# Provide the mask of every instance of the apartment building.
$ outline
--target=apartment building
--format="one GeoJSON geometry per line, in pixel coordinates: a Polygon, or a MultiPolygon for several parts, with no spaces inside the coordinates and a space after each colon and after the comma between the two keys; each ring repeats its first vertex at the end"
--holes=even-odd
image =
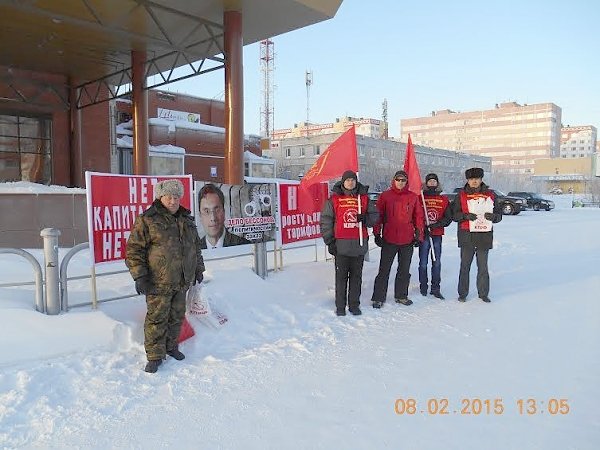
{"type": "Polygon", "coordinates": [[[378,138],[384,137],[386,130],[386,123],[378,119],[366,118],[356,118],[347,116],[340,118],[336,118],[335,122],[320,124],[304,122],[300,124],[294,124],[294,127],[290,128],[274,130],[272,134],[272,141],[291,138],[307,136],[314,136],[335,133],[342,133],[346,131],[354,125],[356,134],[369,137],[378,138]]]}
{"type": "Polygon", "coordinates": [[[592,156],[592,154],[596,151],[597,141],[597,131],[596,127],[589,125],[585,126],[569,126],[561,128],[560,158],[580,158],[592,156]]]}
{"type": "Polygon", "coordinates": [[[414,144],[484,156],[492,158],[493,171],[514,174],[533,174],[535,169],[535,160],[542,158],[551,158],[558,157],[560,153],[561,131],[561,108],[552,103],[521,105],[515,102],[508,102],[495,105],[494,109],[468,112],[457,112],[449,110],[433,111],[430,117],[411,118],[401,120],[401,140],[406,141],[409,133],[414,144]]]}
{"type": "MultiPolygon", "coordinates": [[[[359,165],[360,182],[369,185],[372,191],[381,191],[388,188],[393,173],[403,167],[406,151],[406,143],[356,134],[359,165]]],[[[311,136],[290,137],[272,141],[269,150],[263,150],[263,156],[275,159],[277,163],[278,177],[289,179],[301,179],[322,153],[326,151],[329,145],[339,137],[342,133],[330,133],[311,136]]],[[[455,187],[464,185],[464,169],[475,166],[484,168],[487,175],[491,172],[492,158],[452,151],[415,145],[415,151],[416,157],[422,177],[431,172],[437,173],[443,186],[451,190],[455,187]]]]}

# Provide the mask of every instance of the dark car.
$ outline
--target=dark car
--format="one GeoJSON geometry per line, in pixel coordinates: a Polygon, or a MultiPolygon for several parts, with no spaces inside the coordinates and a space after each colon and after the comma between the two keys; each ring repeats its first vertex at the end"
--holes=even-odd
{"type": "Polygon", "coordinates": [[[543,209],[544,210],[549,211],[555,208],[555,205],[553,201],[547,200],[541,197],[537,194],[532,192],[517,192],[509,192],[508,196],[519,197],[525,199],[527,203],[526,205],[527,209],[532,209],[536,211],[543,209]]]}
{"type": "MultiPolygon", "coordinates": [[[[501,206],[502,212],[505,215],[515,215],[519,214],[522,210],[526,209],[526,200],[520,197],[512,196],[507,195],[500,191],[494,189],[490,189],[494,194],[498,201],[501,206]]],[[[455,188],[453,193],[446,194],[450,201],[454,200],[457,194],[462,188],[455,188]]]]}

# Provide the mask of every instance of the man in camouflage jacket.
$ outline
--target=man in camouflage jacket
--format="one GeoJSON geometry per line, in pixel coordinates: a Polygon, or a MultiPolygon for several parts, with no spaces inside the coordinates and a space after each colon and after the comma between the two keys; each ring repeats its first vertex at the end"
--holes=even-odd
{"type": "Polygon", "coordinates": [[[185,296],[190,284],[202,281],[205,268],[203,261],[197,229],[190,211],[180,205],[180,200],[183,194],[183,186],[179,180],[170,179],[157,183],[155,187],[155,200],[149,209],[136,219],[127,243],[126,252],[126,264],[135,282],[137,293],[146,295],[147,311],[144,326],[144,343],[148,361],[144,371],[154,373],[167,354],[181,361],[185,356],[178,350],[178,338],[185,313],[185,296]]]}

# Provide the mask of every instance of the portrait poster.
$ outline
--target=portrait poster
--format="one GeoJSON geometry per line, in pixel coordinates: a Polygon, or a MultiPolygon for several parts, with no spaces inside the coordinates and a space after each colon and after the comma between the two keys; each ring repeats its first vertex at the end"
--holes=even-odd
{"type": "Polygon", "coordinates": [[[196,220],[203,250],[214,250],[225,247],[231,247],[275,240],[276,226],[275,213],[277,201],[276,183],[246,183],[242,185],[234,185],[197,181],[195,185],[196,199],[196,220]]]}

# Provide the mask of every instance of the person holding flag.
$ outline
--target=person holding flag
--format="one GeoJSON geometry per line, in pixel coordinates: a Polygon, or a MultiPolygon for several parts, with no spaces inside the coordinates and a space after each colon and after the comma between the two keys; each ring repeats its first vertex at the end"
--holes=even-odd
{"type": "Polygon", "coordinates": [[[346,316],[346,304],[351,314],[356,315],[362,314],[360,307],[360,299],[364,258],[368,250],[368,236],[367,227],[371,227],[376,223],[378,215],[376,208],[369,202],[368,187],[358,182],[356,173],[351,170],[347,170],[333,187],[331,196],[325,203],[321,213],[320,226],[323,239],[328,248],[329,253],[334,256],[335,268],[335,303],[337,316],[346,316]]]}
{"type": "Polygon", "coordinates": [[[428,265],[430,253],[432,257],[431,278],[431,294],[438,299],[445,300],[440,288],[441,278],[441,264],[442,242],[444,232],[444,228],[452,223],[452,216],[447,195],[442,195],[437,174],[433,173],[429,173],[425,178],[425,182],[423,194],[425,203],[426,219],[427,225],[425,229],[425,238],[421,243],[419,247],[419,273],[420,291],[423,296],[427,296],[429,284],[428,273],[428,265]]]}

